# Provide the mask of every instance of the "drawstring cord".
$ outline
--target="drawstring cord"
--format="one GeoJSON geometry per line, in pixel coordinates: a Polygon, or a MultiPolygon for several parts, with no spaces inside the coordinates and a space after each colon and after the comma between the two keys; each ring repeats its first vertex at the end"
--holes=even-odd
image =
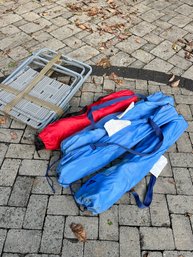
{"type": "Polygon", "coordinates": [[[55,193],[54,183],[52,178],[49,176],[49,172],[54,165],[55,164],[60,160],[60,157],[50,165],[48,163],[47,169],[45,175],[46,178],[49,185],[52,190],[53,193],[55,193]]]}

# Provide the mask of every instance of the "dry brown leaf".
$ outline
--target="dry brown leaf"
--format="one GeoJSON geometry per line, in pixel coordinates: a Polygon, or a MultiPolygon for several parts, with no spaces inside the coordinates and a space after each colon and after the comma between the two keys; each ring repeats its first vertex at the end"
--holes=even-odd
{"type": "Polygon", "coordinates": [[[39,15],[45,17],[43,16],[48,16],[49,14],[49,12],[43,11],[42,13],[38,13],[39,15]]]}
{"type": "Polygon", "coordinates": [[[109,4],[113,4],[114,2],[114,0],[107,0],[108,5],[109,4]]]}
{"type": "Polygon", "coordinates": [[[172,49],[175,51],[178,51],[178,47],[175,41],[172,45],[172,49]]]}
{"type": "Polygon", "coordinates": [[[135,41],[137,43],[141,43],[141,41],[138,37],[135,41]]]}
{"type": "Polygon", "coordinates": [[[116,74],[113,72],[112,72],[109,77],[109,79],[113,80],[116,84],[121,85],[123,84],[123,80],[119,79],[117,75],[118,74],[116,74]]]}
{"type": "Polygon", "coordinates": [[[87,10],[88,17],[89,16],[94,16],[102,12],[101,11],[100,9],[96,7],[92,7],[92,8],[87,10]]]}
{"type": "Polygon", "coordinates": [[[175,78],[175,77],[174,73],[171,78],[170,77],[169,82],[173,82],[175,78]]]}
{"type": "Polygon", "coordinates": [[[191,217],[193,214],[188,212],[186,212],[185,215],[187,217],[191,217]]]}
{"type": "Polygon", "coordinates": [[[114,80],[116,80],[118,77],[118,75],[113,72],[109,75],[109,79],[114,80]]]}
{"type": "Polygon", "coordinates": [[[148,257],[149,255],[148,251],[147,253],[143,254],[143,257],[148,257]]]}
{"type": "Polygon", "coordinates": [[[1,116],[0,119],[0,125],[4,125],[6,123],[6,119],[5,116],[1,116]]]}
{"type": "Polygon", "coordinates": [[[185,54],[184,58],[185,56],[185,59],[191,59],[192,54],[191,53],[186,51],[185,54]]]}
{"type": "Polygon", "coordinates": [[[100,66],[104,68],[107,68],[111,66],[110,60],[107,58],[105,57],[101,59],[97,64],[97,66],[100,66]]]}
{"type": "Polygon", "coordinates": [[[168,182],[171,184],[175,185],[176,184],[174,180],[172,179],[168,179],[168,182]]]}
{"type": "Polygon", "coordinates": [[[80,11],[83,9],[81,7],[73,3],[74,4],[67,4],[67,7],[72,11],[80,11]]]}
{"type": "Polygon", "coordinates": [[[83,226],[82,225],[82,224],[71,223],[70,227],[72,231],[77,238],[80,242],[85,242],[87,239],[86,232],[83,226]]]}
{"type": "Polygon", "coordinates": [[[77,19],[75,22],[75,25],[79,28],[83,30],[88,30],[86,31],[92,32],[92,29],[88,24],[82,23],[77,19]]]}
{"type": "Polygon", "coordinates": [[[183,39],[179,39],[177,40],[179,43],[186,44],[185,40],[183,39]]]}
{"type": "Polygon", "coordinates": [[[128,36],[128,35],[123,34],[119,34],[118,37],[119,40],[121,41],[129,37],[128,36]]]}
{"type": "Polygon", "coordinates": [[[178,81],[174,81],[171,83],[171,87],[173,87],[174,88],[179,86],[180,80],[176,80],[178,81]]]}
{"type": "Polygon", "coordinates": [[[12,131],[11,130],[10,135],[12,140],[16,140],[18,137],[16,132],[12,131]]]}

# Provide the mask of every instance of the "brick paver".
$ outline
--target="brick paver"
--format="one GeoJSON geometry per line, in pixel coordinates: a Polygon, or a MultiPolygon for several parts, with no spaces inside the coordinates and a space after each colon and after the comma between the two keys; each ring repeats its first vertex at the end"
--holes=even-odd
{"type": "MultiPolygon", "coordinates": [[[[0,256],[5,257],[144,257],[193,257],[193,251],[193,140],[193,92],[185,88],[171,88],[170,86],[152,81],[129,78],[120,78],[123,82],[117,83],[104,74],[103,76],[91,76],[71,101],[71,111],[76,111],[96,100],[99,97],[118,90],[127,88],[143,94],[151,94],[157,91],[161,91],[174,97],[177,110],[187,119],[189,126],[187,130],[174,146],[170,148],[166,154],[168,164],[158,178],[154,191],[154,199],[150,208],[141,210],[137,208],[133,197],[127,193],[109,210],[97,216],[91,215],[87,212],[81,213],[74,202],[69,189],[62,189],[57,183],[57,179],[53,176],[55,194],[51,190],[44,176],[48,164],[59,158],[59,152],[43,151],[36,152],[33,143],[34,135],[36,131],[19,122],[7,118],[4,124],[0,124],[0,256]],[[87,243],[77,242],[69,226],[73,222],[83,224],[87,232],[87,243]]],[[[34,51],[44,47],[51,48],[90,64],[96,64],[103,58],[109,58],[111,65],[146,69],[164,72],[182,76],[189,79],[193,79],[193,56],[189,59],[184,58],[185,53],[182,44],[175,42],[179,39],[193,40],[193,0],[148,0],[108,1],[104,0],[96,1],[89,0],[81,1],[44,0],[40,1],[18,0],[0,0],[0,10],[2,14],[0,20],[0,77],[9,74],[24,59],[34,51]],[[88,14],[92,6],[100,12],[96,14],[88,14]]],[[[136,186],[136,190],[143,197],[149,176],[136,186]]],[[[55,176],[55,165],[51,170],[50,175],[55,176]]],[[[80,187],[80,182],[73,187],[80,187]]]]}

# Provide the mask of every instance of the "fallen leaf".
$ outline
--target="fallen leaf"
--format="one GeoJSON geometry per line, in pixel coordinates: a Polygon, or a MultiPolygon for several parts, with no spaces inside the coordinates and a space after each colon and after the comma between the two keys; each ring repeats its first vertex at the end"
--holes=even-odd
{"type": "Polygon", "coordinates": [[[174,180],[172,179],[168,179],[168,182],[171,184],[175,185],[176,184],[174,180]]]}
{"type": "Polygon", "coordinates": [[[118,39],[122,41],[123,40],[129,37],[128,36],[128,35],[123,34],[119,34],[118,37],[118,39]]]}
{"type": "Polygon", "coordinates": [[[187,217],[191,217],[193,214],[188,212],[186,212],[185,215],[187,217]]]}
{"type": "Polygon", "coordinates": [[[114,0],[107,0],[107,3],[110,4],[114,3],[114,0]]]}
{"type": "Polygon", "coordinates": [[[175,78],[175,77],[174,73],[171,78],[170,77],[169,82],[173,82],[175,78]]]}
{"type": "Polygon", "coordinates": [[[171,87],[173,87],[174,88],[179,86],[180,80],[176,80],[178,81],[174,81],[171,83],[171,87]]]}
{"type": "Polygon", "coordinates": [[[3,51],[3,55],[7,56],[11,51],[11,49],[6,49],[8,50],[3,51]]]}
{"type": "Polygon", "coordinates": [[[191,59],[192,54],[191,53],[186,51],[185,54],[184,58],[185,56],[185,59],[191,59]]]}
{"type": "Polygon", "coordinates": [[[79,11],[83,9],[79,6],[75,4],[67,4],[67,6],[70,10],[71,8],[71,11],[79,11]]]}
{"type": "Polygon", "coordinates": [[[88,24],[82,23],[77,19],[75,22],[75,25],[80,28],[80,29],[85,30],[92,32],[92,29],[88,24]]]}
{"type": "Polygon", "coordinates": [[[113,80],[116,84],[121,85],[123,84],[123,80],[119,79],[117,75],[113,72],[112,72],[109,77],[109,79],[113,80]]]}
{"type": "Polygon", "coordinates": [[[111,66],[110,60],[107,58],[105,57],[101,59],[97,64],[97,66],[100,66],[104,68],[107,68],[111,66]]]}
{"type": "Polygon", "coordinates": [[[178,51],[178,47],[175,41],[172,45],[172,49],[176,51],[178,51]]]}
{"type": "Polygon", "coordinates": [[[70,226],[71,229],[74,234],[80,242],[85,242],[87,240],[86,231],[85,231],[83,226],[82,225],[82,224],[71,223],[70,226]]]}
{"type": "Polygon", "coordinates": [[[138,38],[134,41],[137,43],[141,43],[140,39],[138,38]]]}
{"type": "Polygon", "coordinates": [[[12,140],[16,140],[18,137],[16,132],[12,131],[11,130],[10,135],[12,140]]]}
{"type": "Polygon", "coordinates": [[[100,13],[102,11],[100,9],[96,7],[92,7],[91,9],[88,9],[87,15],[90,16],[94,16],[100,13]]]}
{"type": "Polygon", "coordinates": [[[109,79],[114,80],[116,80],[118,77],[118,75],[113,72],[112,72],[109,77],[109,79]]]}
{"type": "Polygon", "coordinates": [[[0,119],[0,125],[4,125],[6,122],[6,118],[3,116],[1,116],[0,119]]]}
{"type": "Polygon", "coordinates": [[[186,44],[185,40],[183,39],[179,39],[177,40],[179,43],[186,44]]]}
{"type": "Polygon", "coordinates": [[[108,225],[112,225],[113,224],[111,220],[109,219],[108,218],[107,223],[108,225]]]}
{"type": "Polygon", "coordinates": [[[149,253],[148,252],[144,254],[143,257],[148,257],[149,255],[149,253]]]}

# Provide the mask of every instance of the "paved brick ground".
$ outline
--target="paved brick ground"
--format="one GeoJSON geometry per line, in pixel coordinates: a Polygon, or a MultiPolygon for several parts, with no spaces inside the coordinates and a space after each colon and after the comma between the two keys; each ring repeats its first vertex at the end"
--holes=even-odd
{"type": "MultiPolygon", "coordinates": [[[[95,257],[145,257],[147,252],[149,257],[193,257],[193,251],[193,154],[193,92],[178,88],[174,89],[156,82],[120,78],[124,83],[120,85],[106,77],[96,77],[92,76],[71,101],[71,111],[77,110],[101,96],[113,91],[125,88],[129,88],[141,93],[149,94],[159,90],[174,96],[177,109],[189,121],[189,128],[173,147],[165,154],[169,162],[159,178],[155,190],[154,201],[149,209],[139,210],[136,206],[133,198],[127,194],[108,211],[98,216],[80,213],[73,201],[69,190],[63,189],[55,182],[56,194],[52,193],[44,177],[46,166],[58,156],[58,152],[40,151],[40,157],[35,151],[33,143],[33,135],[35,131],[18,122],[7,119],[5,124],[0,125],[0,251],[3,257],[95,257]],[[69,228],[70,222],[79,222],[84,225],[88,233],[88,240],[85,244],[76,242],[69,228]],[[11,132],[15,132],[17,136],[13,138],[11,132]]],[[[108,57],[112,65],[145,68],[182,75],[187,78],[193,79],[193,72],[192,59],[188,60],[184,59],[184,51],[180,44],[174,44],[178,38],[193,39],[193,0],[168,0],[108,1],[64,1],[60,0],[38,1],[21,0],[15,1],[1,1],[0,38],[0,76],[9,74],[19,62],[35,50],[47,46],[94,65],[104,57],[108,57]],[[87,15],[91,6],[99,6],[99,2],[102,9],[99,14],[92,16],[87,15]],[[108,27],[119,23],[119,27],[108,27]],[[115,3],[119,8],[115,8],[111,3],[115,3]],[[114,12],[118,9],[120,13],[114,12]]],[[[146,185],[148,177],[135,188],[142,194],[146,185]]]]}

